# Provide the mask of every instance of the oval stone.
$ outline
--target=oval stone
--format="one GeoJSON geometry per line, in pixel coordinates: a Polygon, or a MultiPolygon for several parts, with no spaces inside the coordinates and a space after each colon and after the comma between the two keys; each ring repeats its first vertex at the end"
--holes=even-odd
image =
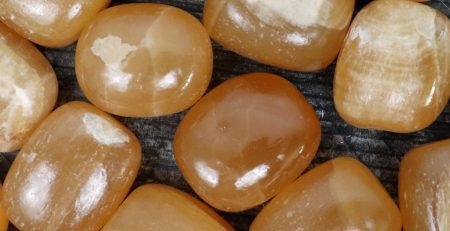
{"type": "Polygon", "coordinates": [[[62,106],[53,112],[39,127],[33,134],[14,161],[7,175],[3,189],[3,204],[10,221],[21,230],[65,230],[80,231],[99,230],[115,211],[127,194],[134,180],[140,165],[141,155],[140,145],[134,134],[113,118],[89,104],[81,102],[72,102],[62,106]]]}
{"type": "Polygon", "coordinates": [[[233,78],[223,83],[214,89],[197,103],[187,114],[180,124],[176,132],[174,143],[174,150],[176,161],[183,175],[198,195],[208,203],[217,209],[236,212],[248,209],[263,203],[275,195],[285,186],[292,182],[309,164],[315,155],[320,141],[320,126],[319,121],[312,107],[296,88],[288,81],[278,76],[264,73],[254,73],[233,78]]]}
{"type": "Polygon", "coordinates": [[[450,139],[442,141],[426,144],[412,150],[406,154],[401,163],[399,175],[399,199],[404,228],[405,231],[423,231],[446,230],[450,228],[450,153],[450,139]]]}
{"type": "Polygon", "coordinates": [[[342,46],[353,14],[355,2],[354,0],[336,0],[332,1],[322,0],[284,0],[280,1],[268,0],[206,0],[204,11],[204,24],[212,38],[225,47],[241,55],[269,65],[296,71],[313,71],[325,68],[335,59],[342,46]]]}
{"type": "Polygon", "coordinates": [[[61,47],[66,46],[76,41],[81,31],[94,17],[98,12],[109,4],[110,0],[19,0],[0,0],[0,19],[6,24],[17,32],[22,36],[40,45],[50,47],[61,47]]]}
{"type": "Polygon", "coordinates": [[[446,15],[424,4],[403,0],[378,0],[371,3],[361,10],[353,21],[343,49],[338,58],[334,82],[334,100],[336,108],[343,119],[354,126],[362,128],[371,128],[393,132],[406,133],[418,131],[430,125],[443,110],[448,101],[450,94],[450,23],[446,15]]]}
{"type": "Polygon", "coordinates": [[[21,37],[0,22],[0,152],[7,152],[14,151],[20,148],[35,128],[50,112],[53,108],[58,94],[58,85],[56,76],[51,66],[44,56],[29,42],[21,37]]]}
{"type": "Polygon", "coordinates": [[[143,4],[125,4],[110,8],[102,12],[83,32],[78,43],[76,53],[76,71],[78,81],[84,93],[91,102],[103,110],[120,116],[137,117],[145,117],[165,115],[182,111],[193,105],[206,91],[212,74],[212,47],[208,34],[199,21],[188,13],[177,8],[165,5],[141,3],[143,4]]]}
{"type": "Polygon", "coordinates": [[[394,202],[378,180],[367,167],[358,161],[347,157],[340,157],[318,166],[299,178],[292,184],[275,197],[257,216],[251,226],[250,231],[271,231],[275,230],[294,231],[344,230],[349,231],[357,230],[374,231],[401,231],[401,218],[399,210],[394,202]]]}
{"type": "Polygon", "coordinates": [[[118,231],[141,230],[175,231],[175,230],[194,231],[231,231],[234,229],[214,211],[193,197],[183,192],[168,186],[153,184],[150,184],[141,186],[133,191],[122,204],[109,222],[104,227],[101,231],[118,231]]]}

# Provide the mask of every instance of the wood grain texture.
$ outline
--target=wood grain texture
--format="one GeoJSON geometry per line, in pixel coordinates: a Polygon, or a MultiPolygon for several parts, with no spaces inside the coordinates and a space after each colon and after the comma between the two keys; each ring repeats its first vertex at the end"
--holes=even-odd
{"type": "MultiPolygon", "coordinates": [[[[434,123],[428,128],[418,132],[409,134],[400,134],[355,128],[343,121],[338,115],[333,105],[332,82],[335,68],[334,64],[322,71],[314,73],[291,72],[256,63],[227,50],[214,43],[214,70],[213,79],[210,85],[210,89],[227,79],[236,75],[253,72],[269,72],[283,76],[296,85],[314,107],[321,121],[323,133],[321,145],[313,166],[338,156],[351,156],[360,160],[369,167],[380,180],[395,199],[397,195],[397,177],[400,160],[409,149],[425,143],[450,138],[450,103],[434,123]]],[[[173,156],[172,141],[177,125],[184,115],[183,112],[171,116],[143,119],[117,118],[133,131],[141,142],[143,153],[143,161],[136,181],[133,188],[145,183],[161,183],[173,186],[196,196],[181,175],[175,163],[173,156]]],[[[58,106],[73,100],[86,100],[81,91],[76,81],[74,67],[74,56],[75,44],[62,49],[54,49],[40,48],[53,66],[58,77],[60,90],[58,101],[58,106]]],[[[169,4],[183,9],[202,19],[203,0],[113,0],[112,5],[136,2],[151,2],[169,4]]],[[[242,213],[221,213],[238,231],[247,229],[260,208],[256,208],[242,213]]],[[[0,153],[0,177],[3,181],[16,153],[0,153]]],[[[450,17],[450,0],[433,0],[426,3],[450,17]]],[[[357,0],[357,10],[371,1],[366,0],[357,0]]],[[[12,226],[10,230],[15,230],[12,226]]]]}

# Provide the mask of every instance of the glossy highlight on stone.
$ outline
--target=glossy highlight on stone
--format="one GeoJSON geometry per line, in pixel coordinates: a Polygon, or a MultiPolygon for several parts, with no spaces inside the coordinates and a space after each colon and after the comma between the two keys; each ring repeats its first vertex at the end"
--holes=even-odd
{"type": "Polygon", "coordinates": [[[213,90],[192,107],[180,124],[176,132],[174,143],[174,152],[176,161],[182,173],[190,185],[200,197],[215,208],[226,211],[238,212],[254,207],[266,201],[278,193],[280,189],[292,182],[309,164],[315,155],[320,141],[320,123],[312,107],[296,88],[288,81],[278,76],[264,73],[254,73],[236,77],[226,81],[213,90]]]}
{"type": "Polygon", "coordinates": [[[314,71],[323,69],[333,62],[341,48],[353,14],[355,2],[354,0],[284,0],[280,1],[268,0],[206,0],[204,11],[204,24],[212,38],[226,48],[244,56],[265,64],[296,71],[314,71]]]}
{"type": "Polygon", "coordinates": [[[109,4],[110,0],[0,0],[0,20],[2,21],[22,36],[38,44],[49,47],[64,47],[76,41],[81,31],[94,17],[98,12],[109,4]]]}
{"type": "Polygon", "coordinates": [[[3,190],[3,204],[10,221],[21,230],[48,230],[95,231],[100,229],[113,214],[127,194],[135,178],[140,165],[141,151],[138,141],[131,131],[110,116],[89,104],[82,102],[72,102],[62,106],[49,115],[32,135],[14,161],[5,180],[3,190]]]}
{"type": "Polygon", "coordinates": [[[402,133],[414,132],[429,126],[443,110],[448,101],[450,93],[450,22],[446,16],[438,11],[426,5],[412,1],[400,0],[377,0],[369,4],[358,13],[352,24],[343,49],[338,58],[334,83],[334,101],[337,110],[344,120],[357,127],[364,128],[371,128],[402,133]]]}
{"type": "Polygon", "coordinates": [[[14,151],[20,148],[42,119],[44,119],[53,108],[58,94],[58,85],[55,74],[51,66],[44,56],[29,42],[21,37],[0,22],[0,152],[7,152],[14,151]]]}
{"type": "Polygon", "coordinates": [[[158,4],[142,3],[140,4],[126,4],[113,7],[101,12],[97,18],[83,32],[78,43],[76,53],[76,70],[78,81],[84,93],[91,102],[103,110],[120,116],[137,117],[145,117],[166,115],[182,111],[193,105],[206,91],[212,74],[212,47],[208,34],[199,21],[187,12],[174,7],[158,4]]]}
{"type": "Polygon", "coordinates": [[[404,229],[406,231],[425,231],[450,230],[450,224],[450,139],[432,143],[421,146],[412,150],[406,154],[401,163],[399,175],[399,195],[400,207],[402,214],[404,229]]]}
{"type": "Polygon", "coordinates": [[[323,230],[350,231],[362,230],[367,231],[401,231],[401,217],[398,209],[394,202],[378,180],[367,167],[358,161],[347,157],[340,157],[320,165],[299,178],[292,184],[275,197],[258,215],[250,227],[250,231],[271,231],[275,230],[292,231],[319,231],[323,230]]]}
{"type": "Polygon", "coordinates": [[[183,192],[171,187],[157,184],[147,184],[140,187],[133,191],[122,204],[109,222],[104,227],[101,231],[118,231],[141,230],[176,231],[176,230],[191,231],[232,231],[233,229],[230,225],[211,209],[193,197],[183,192]]]}

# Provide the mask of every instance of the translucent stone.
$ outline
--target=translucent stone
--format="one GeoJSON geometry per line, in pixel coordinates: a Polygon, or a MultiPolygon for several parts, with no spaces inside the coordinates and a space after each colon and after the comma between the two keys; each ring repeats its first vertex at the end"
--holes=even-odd
{"type": "Polygon", "coordinates": [[[156,230],[161,231],[174,231],[178,230],[189,231],[233,231],[232,227],[210,208],[191,196],[174,188],[168,186],[153,184],[150,184],[141,186],[132,192],[122,204],[109,222],[104,227],[102,231],[156,230]]]}
{"type": "Polygon", "coordinates": [[[334,83],[334,100],[337,111],[348,123],[361,128],[371,128],[402,133],[418,131],[430,125],[442,111],[447,103],[450,93],[450,22],[446,16],[431,7],[417,2],[402,0],[395,1],[389,0],[378,0],[371,3],[358,13],[352,24],[343,49],[338,59],[337,64],[334,83]]]}
{"type": "Polygon", "coordinates": [[[340,157],[318,166],[299,178],[292,184],[275,197],[257,216],[251,226],[250,231],[271,231],[275,230],[290,231],[323,231],[327,230],[346,231],[401,231],[401,215],[395,203],[371,171],[360,162],[347,157],[340,157]]]}
{"type": "Polygon", "coordinates": [[[44,46],[53,47],[62,47],[70,44],[76,41],[81,31],[94,17],[98,12],[109,4],[110,0],[19,0],[0,0],[0,19],[6,24],[17,32],[22,36],[34,42],[44,46]]]}
{"type": "Polygon", "coordinates": [[[399,178],[399,198],[403,221],[404,231],[425,231],[450,230],[450,139],[442,141],[428,144],[419,147],[407,153],[401,163],[399,178]]]}
{"type": "Polygon", "coordinates": [[[342,46],[353,14],[355,2],[354,0],[336,0],[332,1],[322,0],[284,0],[280,1],[268,0],[206,0],[204,11],[204,24],[212,38],[225,47],[241,55],[272,66],[299,71],[313,71],[325,68],[335,59],[342,46]]]}
{"type": "MultiPolygon", "coordinates": [[[[0,207],[0,231],[6,231],[8,230],[8,226],[9,222],[5,212],[4,211],[2,204],[0,207]]],[[[1,183],[0,186],[0,196],[1,194],[0,198],[0,200],[3,196],[1,192],[2,188],[1,183]]]]}
{"type": "Polygon", "coordinates": [[[144,3],[140,4],[125,4],[110,8],[102,12],[82,34],[78,43],[76,54],[76,70],[78,81],[84,93],[91,102],[103,110],[120,116],[141,117],[166,115],[179,112],[191,106],[203,95],[207,88],[212,74],[212,47],[208,34],[199,21],[188,13],[177,8],[166,5],[144,3]]]}
{"type": "Polygon", "coordinates": [[[113,214],[127,194],[134,180],[140,165],[141,152],[139,143],[135,136],[125,127],[109,115],[86,103],[78,102],[72,102],[62,106],[48,116],[32,135],[14,161],[7,175],[3,189],[3,204],[10,221],[21,230],[61,230],[82,231],[99,230],[113,214]]]}
{"type": "Polygon", "coordinates": [[[0,152],[7,152],[14,151],[20,148],[38,124],[53,108],[56,101],[58,90],[58,85],[55,74],[51,66],[44,56],[29,42],[18,35],[1,23],[0,24],[0,152]]]}
{"type": "Polygon", "coordinates": [[[278,76],[264,73],[254,73],[233,78],[223,83],[213,90],[192,107],[180,124],[175,135],[174,150],[176,161],[182,173],[188,182],[199,196],[211,205],[220,210],[236,212],[248,209],[263,203],[275,195],[285,186],[292,182],[309,164],[315,155],[320,141],[320,123],[312,107],[296,88],[288,81],[278,76]]]}

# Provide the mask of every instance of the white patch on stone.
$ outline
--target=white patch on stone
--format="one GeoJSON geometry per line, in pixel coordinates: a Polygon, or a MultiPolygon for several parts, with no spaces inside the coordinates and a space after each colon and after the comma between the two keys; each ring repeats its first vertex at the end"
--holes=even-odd
{"type": "Polygon", "coordinates": [[[34,19],[34,22],[44,26],[53,24],[56,21],[60,11],[58,4],[53,1],[49,1],[23,0],[16,0],[16,4],[11,4],[14,6],[18,6],[19,9],[15,9],[27,16],[34,19]]]}
{"type": "Polygon", "coordinates": [[[243,16],[241,14],[235,6],[231,4],[228,4],[227,9],[228,14],[233,23],[241,28],[246,31],[250,31],[255,29],[255,28],[249,20],[243,16]]]}
{"type": "Polygon", "coordinates": [[[219,176],[218,172],[214,169],[210,167],[204,162],[196,162],[195,165],[195,169],[196,171],[198,176],[211,187],[213,187],[213,188],[217,186],[219,182],[219,176]]]}
{"type": "Polygon", "coordinates": [[[124,92],[128,89],[128,86],[133,76],[132,74],[124,72],[124,61],[130,53],[137,50],[136,46],[125,43],[123,43],[121,38],[113,35],[108,35],[108,36],[101,38],[96,39],[93,44],[91,48],[92,53],[98,57],[102,60],[106,67],[103,76],[106,80],[109,85],[119,91],[124,92]]]}
{"type": "Polygon", "coordinates": [[[35,152],[31,152],[31,153],[24,155],[24,158],[27,163],[30,163],[34,161],[37,155],[35,152]]]}
{"type": "Polygon", "coordinates": [[[299,33],[291,33],[286,36],[286,42],[299,46],[305,46],[310,44],[311,43],[311,39],[310,38],[299,33]]]}
{"type": "Polygon", "coordinates": [[[75,202],[75,211],[76,213],[75,220],[79,220],[87,215],[95,208],[102,198],[105,192],[107,185],[107,174],[105,169],[102,165],[95,169],[95,170],[81,189],[78,197],[75,202]]]}
{"type": "Polygon", "coordinates": [[[178,84],[178,76],[176,71],[170,71],[170,72],[163,76],[158,82],[157,86],[160,88],[166,89],[170,89],[175,88],[178,84]]]}
{"type": "Polygon", "coordinates": [[[105,145],[109,145],[129,143],[130,139],[126,133],[119,129],[113,126],[110,122],[99,116],[95,114],[91,113],[85,113],[82,119],[86,132],[98,142],[105,145]]]}
{"type": "Polygon", "coordinates": [[[256,167],[249,171],[239,178],[238,178],[234,184],[237,189],[244,189],[253,185],[259,181],[260,180],[266,177],[270,168],[267,164],[263,164],[256,167]]]}

